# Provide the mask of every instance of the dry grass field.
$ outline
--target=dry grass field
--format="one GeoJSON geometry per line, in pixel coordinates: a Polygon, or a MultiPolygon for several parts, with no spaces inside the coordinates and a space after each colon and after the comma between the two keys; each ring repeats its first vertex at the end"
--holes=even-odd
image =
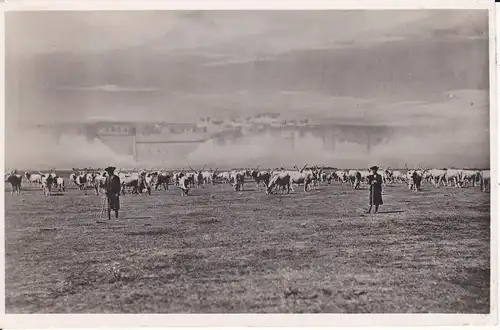
{"type": "Polygon", "coordinates": [[[384,204],[377,215],[367,215],[368,189],[353,191],[350,187],[332,184],[307,193],[299,190],[289,195],[269,195],[256,191],[253,182],[240,193],[232,191],[228,184],[193,189],[189,197],[181,197],[179,189],[173,187],[168,191],[154,191],[151,196],[121,196],[121,218],[96,222],[103,197],[71,189],[61,196],[44,196],[40,190],[24,190],[21,196],[12,195],[6,190],[5,204],[6,266],[6,313],[489,313],[490,267],[490,195],[477,188],[434,188],[426,183],[420,193],[411,192],[401,183],[384,188],[384,204]]]}

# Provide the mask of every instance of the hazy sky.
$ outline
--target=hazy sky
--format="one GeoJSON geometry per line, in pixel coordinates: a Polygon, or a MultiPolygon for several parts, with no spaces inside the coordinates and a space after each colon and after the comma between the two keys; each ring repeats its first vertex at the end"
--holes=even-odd
{"type": "Polygon", "coordinates": [[[487,11],[446,10],[370,11],[240,11],[28,12],[6,13],[7,122],[69,120],[82,121],[95,116],[134,120],[152,119],[176,121],[190,121],[202,115],[246,115],[269,111],[291,115],[302,114],[333,120],[400,125],[432,125],[443,134],[443,140],[463,143],[463,149],[488,144],[488,26],[487,11]],[[465,129],[476,133],[469,134],[460,135],[465,129]]]}

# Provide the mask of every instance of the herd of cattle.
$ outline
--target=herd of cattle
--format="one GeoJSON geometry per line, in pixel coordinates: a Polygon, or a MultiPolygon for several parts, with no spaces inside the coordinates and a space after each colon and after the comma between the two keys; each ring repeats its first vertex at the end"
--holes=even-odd
{"type": "MultiPolygon", "coordinates": [[[[229,184],[237,191],[244,191],[244,183],[254,181],[258,191],[264,188],[267,194],[295,191],[294,186],[302,185],[305,192],[318,186],[332,183],[349,184],[354,189],[359,189],[371,173],[369,170],[327,170],[323,167],[316,166],[308,168],[306,163],[305,167],[291,169],[279,168],[267,170],[259,170],[260,165],[256,168],[239,169],[230,171],[207,170],[203,169],[194,170],[190,165],[191,171],[141,170],[118,170],[114,173],[119,176],[122,188],[122,194],[130,193],[135,194],[151,194],[152,190],[169,189],[169,184],[179,188],[182,196],[186,196],[191,188],[199,188],[209,184],[229,184]]],[[[394,170],[387,168],[378,170],[384,185],[398,183],[406,183],[410,191],[420,191],[423,182],[428,182],[437,188],[441,185],[462,188],[470,185],[475,187],[479,185],[482,191],[489,191],[490,183],[490,170],[436,169],[418,169],[394,170]]],[[[23,180],[31,187],[41,188],[45,195],[50,195],[52,191],[65,192],[67,184],[66,180],[52,169],[49,173],[33,173],[28,171],[23,174],[12,171],[5,174],[5,182],[11,183],[11,194],[20,192],[23,180]]],[[[105,188],[107,174],[104,170],[74,170],[69,176],[69,183],[86,194],[88,189],[92,189],[98,196],[105,188]]]]}

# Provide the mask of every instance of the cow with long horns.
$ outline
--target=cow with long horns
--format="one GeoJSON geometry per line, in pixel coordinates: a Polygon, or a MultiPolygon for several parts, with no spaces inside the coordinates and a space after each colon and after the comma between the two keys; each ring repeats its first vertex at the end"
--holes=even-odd
{"type": "Polygon", "coordinates": [[[203,174],[202,174],[206,166],[206,163],[203,168],[200,170],[194,170],[190,165],[189,168],[194,172],[193,179],[193,183],[197,183],[196,184],[199,189],[203,184],[204,182],[204,178],[203,174]]]}
{"type": "Polygon", "coordinates": [[[262,183],[267,187],[268,187],[271,176],[270,172],[266,171],[258,171],[260,165],[259,165],[254,169],[249,168],[248,171],[251,177],[255,180],[256,184],[256,189],[260,191],[260,184],[262,183]]]}

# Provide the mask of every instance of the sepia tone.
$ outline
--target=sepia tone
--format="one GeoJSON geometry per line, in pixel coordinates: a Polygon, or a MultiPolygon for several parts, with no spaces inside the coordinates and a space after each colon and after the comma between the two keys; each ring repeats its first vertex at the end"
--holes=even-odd
{"type": "Polygon", "coordinates": [[[110,11],[6,12],[6,130],[5,216],[6,254],[6,312],[17,313],[490,313],[490,187],[488,11],[484,10],[408,10],[232,11],[110,11]]]}

